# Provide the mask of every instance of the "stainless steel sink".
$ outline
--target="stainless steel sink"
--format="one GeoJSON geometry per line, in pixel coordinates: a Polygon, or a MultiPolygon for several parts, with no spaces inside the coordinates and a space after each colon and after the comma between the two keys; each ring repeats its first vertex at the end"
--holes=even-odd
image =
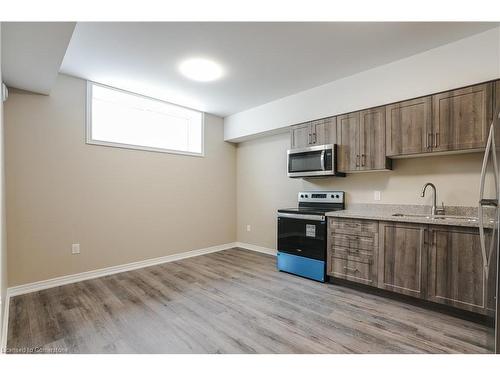
{"type": "Polygon", "coordinates": [[[433,220],[456,220],[470,222],[477,222],[479,218],[475,217],[460,216],[448,215],[437,215],[415,214],[410,214],[396,213],[391,215],[394,217],[411,218],[419,218],[433,220]]]}

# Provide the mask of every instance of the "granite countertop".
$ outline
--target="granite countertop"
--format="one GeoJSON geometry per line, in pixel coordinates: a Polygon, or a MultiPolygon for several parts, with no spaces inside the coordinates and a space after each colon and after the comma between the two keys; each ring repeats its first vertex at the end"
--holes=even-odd
{"type": "MultiPolygon", "coordinates": [[[[414,223],[455,226],[472,227],[478,227],[478,211],[477,207],[454,206],[445,206],[445,216],[453,216],[445,219],[430,217],[431,207],[424,205],[404,205],[382,204],[349,204],[345,210],[327,212],[325,216],[332,217],[363,219],[414,223]],[[415,215],[427,215],[425,216],[394,216],[394,214],[415,215]]],[[[493,219],[494,215],[494,210],[485,207],[484,224],[485,227],[493,227],[494,223],[493,219]]]]}

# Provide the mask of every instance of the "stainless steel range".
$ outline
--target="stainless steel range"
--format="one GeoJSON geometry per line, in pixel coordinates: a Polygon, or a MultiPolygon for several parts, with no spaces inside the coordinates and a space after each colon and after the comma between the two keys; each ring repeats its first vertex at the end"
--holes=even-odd
{"type": "Polygon", "coordinates": [[[344,210],[344,192],[336,191],[310,191],[298,193],[298,208],[278,209],[278,241],[277,266],[278,270],[298,275],[322,282],[326,281],[326,249],[327,227],[325,213],[331,211],[344,210]]]}

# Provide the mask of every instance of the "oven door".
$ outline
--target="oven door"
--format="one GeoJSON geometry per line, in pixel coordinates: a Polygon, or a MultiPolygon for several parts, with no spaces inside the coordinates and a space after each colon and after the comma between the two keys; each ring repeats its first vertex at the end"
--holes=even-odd
{"type": "Polygon", "coordinates": [[[277,251],[303,257],[324,261],[326,258],[326,220],[324,216],[314,215],[293,214],[283,213],[278,213],[278,244],[277,251]]]}
{"type": "Polygon", "coordinates": [[[335,163],[336,151],[336,147],[332,144],[327,145],[315,146],[299,149],[287,150],[287,172],[289,177],[309,177],[335,175],[336,173],[335,163]]]}

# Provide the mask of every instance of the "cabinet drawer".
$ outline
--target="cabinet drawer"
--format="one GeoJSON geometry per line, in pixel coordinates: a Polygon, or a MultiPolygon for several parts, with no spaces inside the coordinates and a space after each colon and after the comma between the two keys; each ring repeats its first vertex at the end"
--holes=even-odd
{"type": "Polygon", "coordinates": [[[331,276],[370,285],[375,284],[373,269],[373,262],[365,262],[337,257],[336,255],[331,255],[328,260],[328,274],[331,276]]]}
{"type": "Polygon", "coordinates": [[[356,219],[330,218],[329,223],[330,232],[352,234],[361,233],[359,234],[378,233],[378,221],[356,219]]]}
{"type": "Polygon", "coordinates": [[[332,244],[330,251],[331,255],[339,258],[356,260],[363,262],[368,262],[372,261],[374,256],[373,251],[359,249],[355,249],[346,247],[338,246],[333,246],[332,244]]]}
{"type": "Polygon", "coordinates": [[[373,252],[376,246],[376,237],[374,234],[370,235],[350,234],[341,233],[337,232],[333,232],[331,235],[331,243],[332,247],[345,247],[351,249],[365,250],[368,251],[373,252]]]}

